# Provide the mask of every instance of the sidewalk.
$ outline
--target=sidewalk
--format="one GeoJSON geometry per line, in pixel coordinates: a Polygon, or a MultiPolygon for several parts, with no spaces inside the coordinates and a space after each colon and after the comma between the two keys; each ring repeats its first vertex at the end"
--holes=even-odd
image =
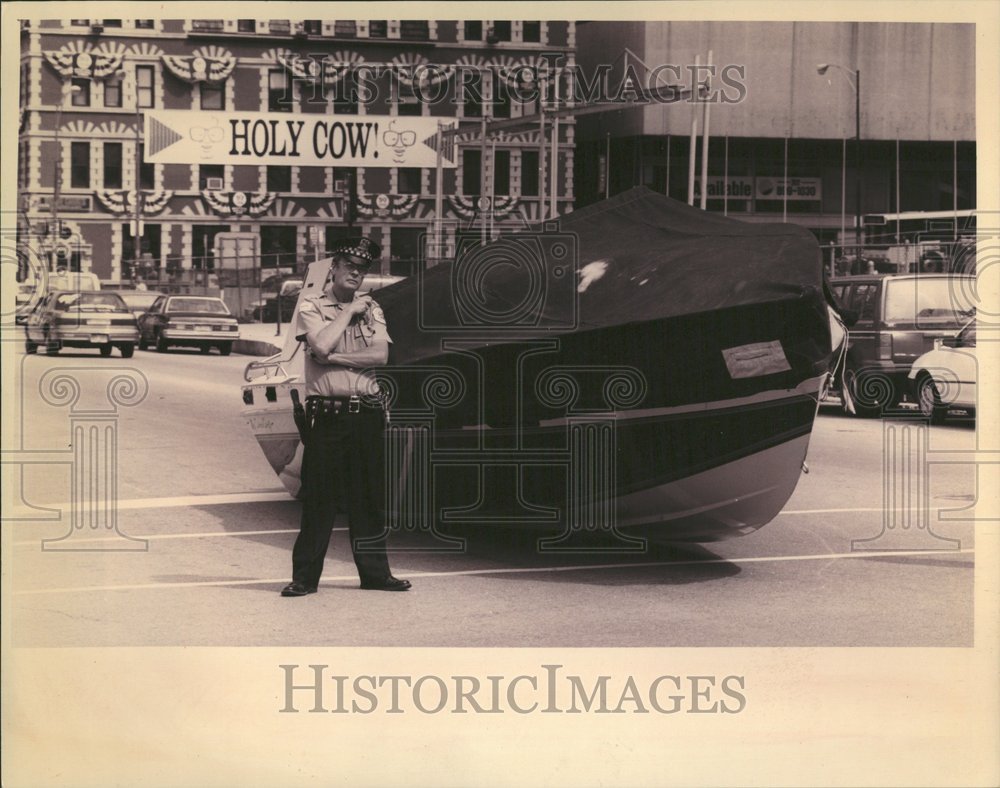
{"type": "Polygon", "coordinates": [[[234,342],[233,351],[238,354],[254,356],[269,356],[279,352],[291,329],[289,323],[282,323],[280,335],[276,335],[276,325],[272,323],[245,323],[240,325],[240,339],[234,342]]]}

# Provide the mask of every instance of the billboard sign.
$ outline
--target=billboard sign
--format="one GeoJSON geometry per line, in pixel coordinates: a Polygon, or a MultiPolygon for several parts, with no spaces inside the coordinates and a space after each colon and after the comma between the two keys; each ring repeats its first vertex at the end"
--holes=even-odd
{"type": "Polygon", "coordinates": [[[436,167],[438,147],[442,147],[442,165],[455,169],[454,145],[439,136],[439,123],[445,128],[453,128],[458,124],[455,118],[241,112],[217,112],[174,110],[148,110],[145,114],[144,139],[145,162],[167,164],[281,165],[358,167],[436,167]]]}
{"type": "MultiPolygon", "coordinates": [[[[790,178],[757,176],[743,176],[730,176],[726,181],[720,176],[712,176],[707,179],[708,199],[722,199],[725,195],[730,199],[750,200],[748,199],[765,200],[811,201],[822,200],[821,178],[797,177],[790,178]]],[[[695,198],[701,198],[701,177],[695,179],[695,198]]]]}

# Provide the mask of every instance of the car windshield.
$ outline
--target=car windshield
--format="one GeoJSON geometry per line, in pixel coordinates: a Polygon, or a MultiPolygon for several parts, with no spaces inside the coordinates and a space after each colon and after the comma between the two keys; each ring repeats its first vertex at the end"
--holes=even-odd
{"type": "Polygon", "coordinates": [[[187,312],[218,315],[229,315],[230,313],[225,305],[221,300],[213,298],[172,298],[169,303],[168,307],[168,311],[173,312],[187,312]]]}
{"type": "Polygon", "coordinates": [[[121,297],[131,308],[136,309],[140,308],[144,310],[148,309],[152,304],[161,294],[154,292],[136,292],[134,293],[122,293],[121,297]]]}
{"type": "Polygon", "coordinates": [[[959,347],[976,347],[976,320],[973,319],[961,330],[957,336],[959,347]]]}
{"type": "Polygon", "coordinates": [[[84,292],[82,293],[67,293],[57,296],[54,306],[55,310],[64,311],[71,309],[78,309],[82,311],[127,311],[125,304],[116,293],[84,292]]]}
{"type": "Polygon", "coordinates": [[[910,323],[934,325],[949,324],[959,326],[971,313],[972,307],[968,302],[967,290],[958,279],[919,277],[886,281],[886,295],[884,317],[885,323],[910,323]]]}

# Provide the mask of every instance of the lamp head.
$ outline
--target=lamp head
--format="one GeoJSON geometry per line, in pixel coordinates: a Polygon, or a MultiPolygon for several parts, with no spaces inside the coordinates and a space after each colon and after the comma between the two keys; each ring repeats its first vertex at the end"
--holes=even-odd
{"type": "Polygon", "coordinates": [[[823,63],[821,64],[817,64],[816,70],[819,75],[825,75],[829,67],[829,64],[823,63]]]}

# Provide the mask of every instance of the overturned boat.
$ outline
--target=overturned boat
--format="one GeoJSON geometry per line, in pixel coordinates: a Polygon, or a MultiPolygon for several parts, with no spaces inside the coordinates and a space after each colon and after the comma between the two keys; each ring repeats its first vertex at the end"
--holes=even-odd
{"type": "MultiPolygon", "coordinates": [[[[506,525],[555,531],[554,546],[578,531],[611,534],[625,550],[637,544],[633,534],[656,532],[666,539],[707,541],[749,533],[773,519],[791,496],[803,467],[820,396],[832,367],[834,351],[818,243],[806,229],[790,224],[751,224],[707,213],[641,187],[492,243],[460,245],[453,262],[438,265],[377,292],[393,341],[389,367],[377,371],[392,408],[387,440],[387,508],[398,526],[431,531],[451,525],[506,525]]],[[[292,414],[291,390],[303,393],[302,352],[291,335],[281,353],[247,366],[243,413],[270,463],[292,495],[298,493],[301,447],[292,414]]],[[[312,264],[300,297],[322,287],[329,261],[312,264]]]]}

